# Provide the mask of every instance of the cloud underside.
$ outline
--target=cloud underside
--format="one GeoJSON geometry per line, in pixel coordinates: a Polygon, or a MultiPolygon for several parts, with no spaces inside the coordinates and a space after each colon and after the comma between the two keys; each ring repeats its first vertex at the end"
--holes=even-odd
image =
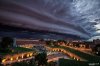
{"type": "Polygon", "coordinates": [[[99,10],[100,12],[99,1],[100,0],[92,0],[94,1],[88,0],[89,1],[85,0],[9,0],[11,1],[5,0],[1,0],[0,5],[0,23],[8,25],[20,27],[33,29],[38,30],[43,30],[48,31],[61,33],[75,35],[80,37],[89,39],[90,38],[96,36],[98,36],[100,32],[99,29],[100,15],[99,10]]]}

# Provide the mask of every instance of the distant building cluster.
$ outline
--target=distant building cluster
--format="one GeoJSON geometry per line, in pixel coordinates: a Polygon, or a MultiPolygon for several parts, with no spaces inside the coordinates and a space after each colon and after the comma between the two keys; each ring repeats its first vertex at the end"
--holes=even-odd
{"type": "Polygon", "coordinates": [[[43,41],[37,40],[23,39],[17,39],[16,42],[17,46],[27,48],[33,48],[33,46],[39,45],[43,45],[47,44],[43,41]]]}
{"type": "Polygon", "coordinates": [[[24,39],[17,39],[16,42],[17,46],[25,48],[28,48],[33,49],[39,53],[44,52],[46,51],[45,44],[47,43],[45,41],[37,40],[24,39]]]}

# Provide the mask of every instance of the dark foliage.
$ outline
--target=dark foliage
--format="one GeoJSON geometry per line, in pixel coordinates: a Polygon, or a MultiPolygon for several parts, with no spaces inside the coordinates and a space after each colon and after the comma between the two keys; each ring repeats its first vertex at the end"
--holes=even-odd
{"type": "Polygon", "coordinates": [[[41,53],[35,56],[35,63],[36,61],[38,66],[42,65],[43,66],[43,65],[47,66],[47,54],[45,53],[41,53]]]}
{"type": "Polygon", "coordinates": [[[0,52],[9,52],[13,46],[13,39],[10,37],[3,37],[0,43],[0,52]]]}

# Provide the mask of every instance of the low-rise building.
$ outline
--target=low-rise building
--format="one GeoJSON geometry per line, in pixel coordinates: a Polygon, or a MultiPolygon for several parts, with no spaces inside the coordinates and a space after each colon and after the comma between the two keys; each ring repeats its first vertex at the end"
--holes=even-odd
{"type": "Polygon", "coordinates": [[[45,45],[46,44],[45,41],[34,40],[26,39],[17,39],[16,42],[17,46],[27,48],[33,48],[33,46],[40,45],[45,45]]]}

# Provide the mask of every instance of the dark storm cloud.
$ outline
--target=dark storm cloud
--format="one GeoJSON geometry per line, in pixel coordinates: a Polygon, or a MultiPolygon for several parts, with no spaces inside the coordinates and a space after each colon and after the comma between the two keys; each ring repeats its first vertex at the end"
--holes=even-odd
{"type": "Polygon", "coordinates": [[[6,0],[1,0],[0,3],[0,23],[7,24],[7,25],[11,25],[25,28],[29,28],[39,30],[43,30],[57,32],[61,33],[70,34],[78,36],[85,38],[89,38],[94,34],[95,30],[92,26],[95,26],[93,25],[95,24],[90,22],[93,21],[94,16],[95,18],[95,22],[97,22],[96,19],[99,18],[99,15],[96,14],[99,13],[98,9],[99,9],[98,5],[100,4],[98,3],[97,2],[97,0],[96,0],[92,2],[91,1],[91,0],[88,1],[84,0],[85,1],[81,0],[8,0],[10,1],[6,0]],[[95,12],[89,11],[94,8],[96,7],[95,12]],[[93,7],[92,5],[89,9],[89,3],[92,3],[93,7]],[[96,3],[98,4],[94,4],[96,3]],[[95,5],[95,7],[93,6],[95,5]]]}

